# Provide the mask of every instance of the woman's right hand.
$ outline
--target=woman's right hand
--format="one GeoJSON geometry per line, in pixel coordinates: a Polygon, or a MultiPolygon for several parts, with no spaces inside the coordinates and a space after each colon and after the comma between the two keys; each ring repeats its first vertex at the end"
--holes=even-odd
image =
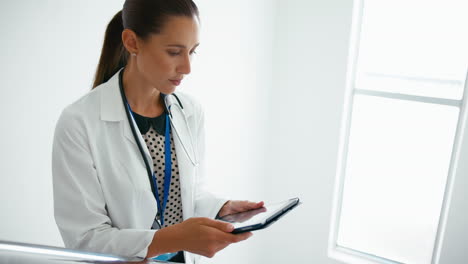
{"type": "Polygon", "coordinates": [[[236,234],[231,234],[234,227],[229,223],[208,218],[191,218],[180,223],[162,229],[156,232],[152,242],[149,247],[147,257],[153,257],[165,253],[181,251],[187,251],[207,257],[211,258],[219,251],[223,249],[232,243],[236,243],[244,240],[252,236],[251,232],[236,234]]]}

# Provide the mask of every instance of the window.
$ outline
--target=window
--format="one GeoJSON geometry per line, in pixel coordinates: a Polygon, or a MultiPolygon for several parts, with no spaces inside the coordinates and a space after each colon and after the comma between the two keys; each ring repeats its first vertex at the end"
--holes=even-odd
{"type": "Polygon", "coordinates": [[[397,263],[420,264],[437,263],[437,253],[443,232],[444,220],[443,216],[447,208],[450,191],[448,187],[455,169],[458,144],[463,127],[461,121],[465,111],[465,91],[468,65],[467,0],[356,0],[354,13],[347,86],[348,95],[345,108],[336,183],[329,249],[330,256],[348,263],[397,263]]]}

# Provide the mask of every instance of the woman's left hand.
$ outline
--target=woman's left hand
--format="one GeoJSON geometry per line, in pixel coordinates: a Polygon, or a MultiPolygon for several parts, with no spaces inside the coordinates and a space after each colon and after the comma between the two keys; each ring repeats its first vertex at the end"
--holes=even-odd
{"type": "Polygon", "coordinates": [[[241,201],[235,200],[229,200],[229,201],[225,203],[218,213],[218,217],[223,217],[223,216],[235,213],[242,212],[246,211],[260,208],[264,206],[264,202],[263,201],[259,202],[241,201]]]}

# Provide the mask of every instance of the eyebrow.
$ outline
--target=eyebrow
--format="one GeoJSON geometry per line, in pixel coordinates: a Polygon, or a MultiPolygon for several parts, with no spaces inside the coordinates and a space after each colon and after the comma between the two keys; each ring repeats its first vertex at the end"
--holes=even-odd
{"type": "MultiPolygon", "coordinates": [[[[186,49],[187,47],[185,45],[177,44],[170,44],[166,46],[169,47],[175,47],[182,48],[186,49]]],[[[197,43],[194,47],[194,49],[198,47],[200,43],[197,43]]]]}

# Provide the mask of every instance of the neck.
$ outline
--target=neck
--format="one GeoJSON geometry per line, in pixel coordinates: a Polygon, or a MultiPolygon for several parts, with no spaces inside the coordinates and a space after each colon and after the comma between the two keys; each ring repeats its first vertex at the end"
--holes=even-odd
{"type": "Polygon", "coordinates": [[[127,65],[124,70],[123,77],[123,81],[124,91],[128,102],[133,112],[135,112],[140,115],[149,117],[153,117],[161,115],[164,111],[163,105],[160,92],[155,88],[151,86],[144,82],[144,78],[140,77],[138,73],[130,67],[128,67],[132,65],[127,65]]]}

